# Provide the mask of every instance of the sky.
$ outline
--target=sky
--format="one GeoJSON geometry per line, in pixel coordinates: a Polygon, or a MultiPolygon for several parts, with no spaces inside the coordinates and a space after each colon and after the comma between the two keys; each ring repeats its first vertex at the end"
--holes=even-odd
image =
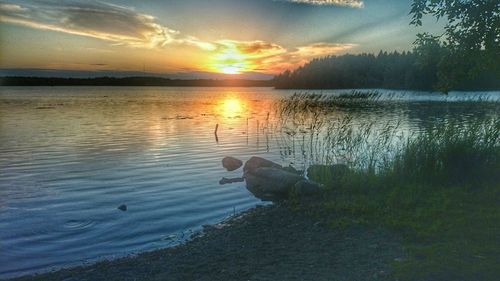
{"type": "MultiPolygon", "coordinates": [[[[248,73],[272,75],[298,67],[314,58],[332,55],[368,53],[377,53],[381,50],[390,51],[411,51],[415,35],[423,29],[409,25],[411,0],[196,0],[133,1],[127,0],[83,1],[79,0],[66,1],[0,0],[0,69],[40,69],[86,71],[142,71],[150,73],[216,73],[230,75],[239,75],[248,73]]],[[[432,21],[424,26],[426,31],[439,29],[440,24],[432,21]]]]}

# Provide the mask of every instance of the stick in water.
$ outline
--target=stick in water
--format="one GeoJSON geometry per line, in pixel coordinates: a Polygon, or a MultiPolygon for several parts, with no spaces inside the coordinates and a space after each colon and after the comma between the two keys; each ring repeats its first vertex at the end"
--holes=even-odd
{"type": "Polygon", "coordinates": [[[217,135],[219,124],[216,124],[215,130],[214,133],[216,142],[218,143],[219,139],[218,141],[218,135],[217,135]]]}

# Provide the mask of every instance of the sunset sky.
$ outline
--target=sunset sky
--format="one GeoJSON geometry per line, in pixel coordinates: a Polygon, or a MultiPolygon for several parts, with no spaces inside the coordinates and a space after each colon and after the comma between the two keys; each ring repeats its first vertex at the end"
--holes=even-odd
{"type": "MultiPolygon", "coordinates": [[[[370,52],[375,54],[380,50],[411,50],[415,35],[420,29],[409,25],[411,0],[199,0],[143,1],[119,0],[95,1],[13,1],[0,1],[0,69],[31,68],[73,70],[84,70],[143,71],[161,73],[211,72],[229,74],[237,74],[253,72],[275,74],[287,69],[292,69],[315,57],[337,54],[370,52]]],[[[424,28],[430,32],[440,27],[431,20],[424,28]]]]}

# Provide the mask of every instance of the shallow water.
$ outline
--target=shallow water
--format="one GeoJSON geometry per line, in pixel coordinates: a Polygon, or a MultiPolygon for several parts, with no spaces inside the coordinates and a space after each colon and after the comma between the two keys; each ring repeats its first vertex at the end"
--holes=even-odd
{"type": "MultiPolygon", "coordinates": [[[[256,154],[286,165],[290,164],[302,169],[314,161],[298,149],[301,138],[276,131],[274,102],[295,92],[266,88],[171,88],[135,87],[0,87],[0,279],[103,258],[110,258],[174,245],[187,238],[204,224],[217,222],[230,215],[261,203],[240,183],[222,186],[217,182],[223,177],[238,177],[242,171],[226,172],[221,166],[221,159],[228,154],[244,160],[256,154]],[[121,204],[127,204],[127,212],[116,209],[121,204]],[[216,139],[213,131],[219,123],[216,139]]],[[[331,111],[331,115],[352,115],[355,120],[399,121],[406,130],[420,130],[428,124],[454,119],[465,122],[469,119],[497,116],[499,112],[500,92],[468,93],[452,93],[447,96],[436,93],[422,93],[384,91],[377,104],[357,109],[350,108],[331,111]]],[[[325,94],[336,95],[350,91],[320,91],[325,94]]]]}

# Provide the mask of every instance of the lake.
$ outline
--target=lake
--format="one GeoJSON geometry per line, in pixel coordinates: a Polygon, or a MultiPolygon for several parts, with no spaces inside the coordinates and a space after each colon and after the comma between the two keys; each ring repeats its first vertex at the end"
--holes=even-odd
{"type": "MultiPolygon", "coordinates": [[[[295,91],[266,88],[186,88],[135,87],[0,87],[0,278],[16,276],[172,246],[184,241],[205,224],[216,223],[229,216],[263,203],[248,191],[244,182],[226,185],[219,185],[220,178],[241,176],[241,170],[226,172],[220,164],[223,156],[232,156],[245,160],[256,155],[301,169],[323,160],[313,157],[318,151],[303,149],[309,138],[285,128],[276,113],[276,101],[292,96],[295,91]],[[126,212],[116,208],[123,204],[127,205],[126,212]]],[[[337,116],[351,116],[354,125],[369,120],[378,123],[394,122],[406,133],[422,130],[431,125],[450,121],[465,122],[472,119],[497,118],[500,111],[500,92],[453,92],[449,94],[379,90],[380,96],[376,101],[354,107],[338,108],[322,114],[330,118],[337,116]]],[[[327,95],[350,95],[350,90],[308,91],[327,95]]]]}

